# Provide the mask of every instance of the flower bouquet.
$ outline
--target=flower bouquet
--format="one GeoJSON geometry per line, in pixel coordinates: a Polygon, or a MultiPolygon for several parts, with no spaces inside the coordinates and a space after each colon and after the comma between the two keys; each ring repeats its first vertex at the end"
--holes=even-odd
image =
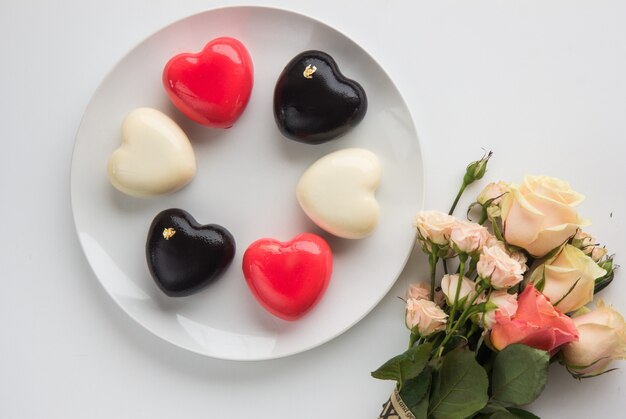
{"type": "Polygon", "coordinates": [[[500,182],[487,185],[466,213],[478,222],[459,219],[452,216],[460,197],[467,186],[484,176],[491,153],[468,166],[458,194],[448,214],[432,211],[418,213],[415,222],[419,246],[428,257],[431,281],[409,285],[406,297],[405,323],[410,332],[408,350],[386,362],[371,375],[376,378],[396,381],[397,385],[379,418],[457,419],[470,418],[537,418],[534,414],[520,408],[538,398],[546,384],[549,363],[559,362],[577,379],[593,377],[609,372],[609,362],[626,357],[626,324],[621,315],[598,299],[593,310],[587,307],[597,293],[610,284],[614,276],[613,257],[582,229],[590,223],[579,217],[575,208],[584,198],[561,179],[542,176],[526,176],[521,185],[500,182]]]}

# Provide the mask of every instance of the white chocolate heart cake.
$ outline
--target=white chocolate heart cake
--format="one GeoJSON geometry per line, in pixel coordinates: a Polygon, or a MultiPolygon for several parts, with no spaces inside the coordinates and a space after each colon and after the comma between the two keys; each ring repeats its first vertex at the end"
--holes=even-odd
{"type": "Polygon", "coordinates": [[[126,117],[122,125],[122,144],[111,155],[108,162],[108,177],[113,186],[122,192],[132,196],[141,197],[146,197],[170,193],[181,188],[191,181],[196,172],[196,165],[194,151],[185,133],[171,118],[157,110],[149,108],[139,108],[130,112],[126,117]]]}
{"type": "Polygon", "coordinates": [[[369,150],[354,148],[337,151],[324,156],[311,165],[304,173],[297,184],[296,191],[297,198],[303,210],[313,222],[326,231],[336,236],[349,239],[359,239],[368,236],[376,227],[379,217],[379,205],[375,197],[375,192],[380,182],[382,170],[378,157],[369,150]]]}

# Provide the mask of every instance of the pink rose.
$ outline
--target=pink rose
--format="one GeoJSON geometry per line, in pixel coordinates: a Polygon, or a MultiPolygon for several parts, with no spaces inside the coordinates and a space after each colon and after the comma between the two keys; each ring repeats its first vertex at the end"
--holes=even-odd
{"type": "Polygon", "coordinates": [[[445,330],[448,315],[432,301],[424,299],[417,300],[415,299],[409,299],[406,304],[406,326],[412,331],[422,336],[427,336],[439,331],[445,330]]]}
{"type": "Polygon", "coordinates": [[[523,278],[524,268],[521,264],[507,253],[503,246],[483,247],[478,263],[476,266],[479,276],[484,279],[488,280],[495,289],[507,289],[521,282],[523,278]]]}
{"type": "Polygon", "coordinates": [[[486,228],[476,223],[462,220],[457,220],[452,226],[450,234],[450,241],[454,250],[463,253],[470,254],[479,252],[491,236],[486,228]]]}
{"type": "Polygon", "coordinates": [[[563,358],[568,367],[578,373],[592,375],[600,373],[606,370],[610,362],[616,359],[626,359],[626,323],[621,315],[610,307],[606,306],[600,299],[596,305],[596,309],[586,314],[572,318],[580,334],[579,341],[567,344],[562,349],[563,358]]]}
{"type": "Polygon", "coordinates": [[[556,178],[544,176],[526,176],[521,186],[511,186],[510,192],[502,197],[501,208],[501,213],[504,229],[504,237],[508,243],[525,249],[535,257],[541,257],[563,244],[568,238],[573,236],[578,228],[589,223],[579,218],[575,208],[584,199],[582,195],[572,190],[568,183],[556,178]]]}
{"type": "Polygon", "coordinates": [[[539,349],[548,351],[552,354],[556,353],[562,345],[579,340],[579,335],[574,322],[570,318],[556,310],[545,296],[535,289],[530,283],[518,297],[518,308],[515,314],[509,319],[497,312],[495,322],[490,334],[490,339],[494,348],[501,350],[514,343],[524,344],[539,349]]]}
{"type": "Polygon", "coordinates": [[[488,300],[485,300],[485,296],[478,297],[477,303],[481,303],[487,301],[492,305],[496,307],[484,313],[479,313],[478,318],[480,323],[485,329],[490,330],[496,322],[496,313],[498,313],[501,317],[509,319],[516,313],[518,307],[517,294],[510,294],[506,291],[502,290],[503,291],[493,291],[489,296],[488,300]]]}
{"type": "Polygon", "coordinates": [[[407,290],[406,294],[407,299],[414,299],[418,300],[421,299],[425,299],[430,300],[430,285],[423,283],[418,283],[416,284],[410,284],[407,290]]]}
{"type": "Polygon", "coordinates": [[[423,211],[418,213],[414,224],[420,234],[420,239],[424,240],[431,243],[443,246],[448,244],[451,228],[457,220],[453,217],[440,211],[423,211]]]}
{"type": "Polygon", "coordinates": [[[515,260],[520,263],[525,273],[528,269],[528,266],[526,265],[527,261],[527,256],[521,251],[508,249],[503,241],[500,241],[496,236],[491,236],[489,240],[486,243],[484,247],[499,247],[515,260]]]}

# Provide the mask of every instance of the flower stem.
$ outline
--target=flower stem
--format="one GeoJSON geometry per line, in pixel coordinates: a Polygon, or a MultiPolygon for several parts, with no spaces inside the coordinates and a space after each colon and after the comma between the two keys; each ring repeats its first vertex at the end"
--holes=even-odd
{"type": "Polygon", "coordinates": [[[488,218],[487,213],[487,212],[484,208],[481,213],[480,220],[479,218],[478,224],[483,225],[487,219],[488,218]]]}
{"type": "Polygon", "coordinates": [[[469,303],[460,316],[458,321],[454,324],[449,332],[447,332],[445,337],[437,349],[442,348],[443,350],[444,346],[459,328],[459,327],[463,325],[467,319],[467,316],[472,306],[476,300],[485,289],[489,287],[489,285],[481,284],[480,288],[469,302],[469,303]]]}
{"type": "Polygon", "coordinates": [[[435,284],[436,272],[436,266],[438,261],[438,257],[436,255],[434,251],[432,251],[429,255],[430,277],[430,301],[434,301],[435,284]]]}
{"type": "Polygon", "coordinates": [[[484,335],[485,334],[481,335],[478,341],[475,351],[475,355],[477,356],[480,349],[484,341],[484,335]]]}
{"type": "Polygon", "coordinates": [[[408,347],[409,349],[413,347],[416,341],[419,337],[419,335],[413,332],[412,331],[410,337],[409,341],[409,345],[408,347]]]}
{"type": "Polygon", "coordinates": [[[448,214],[451,215],[453,214],[456,207],[461,197],[467,186],[467,184],[464,180],[451,207],[448,214]]]}
{"type": "Polygon", "coordinates": [[[468,255],[460,252],[459,257],[460,261],[457,285],[451,311],[449,318],[451,320],[447,323],[448,327],[448,331],[450,326],[454,319],[457,309],[458,302],[464,273],[465,263],[467,259],[468,255]]]}

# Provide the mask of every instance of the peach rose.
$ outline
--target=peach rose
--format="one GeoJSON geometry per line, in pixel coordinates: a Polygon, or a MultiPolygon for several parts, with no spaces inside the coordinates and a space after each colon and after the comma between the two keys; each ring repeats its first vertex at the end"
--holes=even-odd
{"type": "Polygon", "coordinates": [[[495,316],[495,322],[490,333],[491,344],[496,350],[501,350],[511,344],[518,343],[527,345],[542,350],[548,351],[552,354],[556,353],[562,345],[578,340],[578,332],[574,323],[571,319],[554,308],[545,296],[535,289],[530,283],[518,297],[518,307],[516,312],[510,319],[496,311],[495,316]]]}
{"type": "Polygon", "coordinates": [[[610,362],[617,359],[626,359],[626,323],[620,314],[599,300],[596,305],[596,309],[586,314],[572,318],[580,334],[579,341],[567,344],[562,349],[563,359],[570,369],[580,374],[587,375],[598,374],[606,370],[610,362]]]}
{"type": "Polygon", "coordinates": [[[417,214],[414,225],[420,233],[421,239],[431,243],[444,246],[448,244],[451,230],[456,221],[454,217],[439,211],[423,211],[417,214]]]}
{"type": "Polygon", "coordinates": [[[406,295],[407,300],[410,299],[430,299],[430,285],[423,283],[417,283],[415,284],[410,284],[407,290],[406,295]]]}
{"type": "Polygon", "coordinates": [[[496,322],[496,312],[501,317],[509,319],[516,313],[518,307],[517,294],[510,294],[506,291],[502,290],[503,291],[493,291],[489,296],[487,301],[484,296],[478,298],[477,303],[487,302],[491,303],[490,306],[495,307],[484,313],[479,313],[478,318],[479,322],[485,329],[490,330],[496,322]]]}
{"type": "Polygon", "coordinates": [[[422,336],[428,336],[439,331],[445,330],[446,323],[448,315],[432,301],[424,299],[408,299],[406,305],[406,325],[412,332],[417,333],[422,336]]]}
{"type": "Polygon", "coordinates": [[[505,243],[501,241],[496,237],[492,236],[485,245],[485,247],[500,247],[504,251],[512,258],[518,262],[519,262],[522,267],[525,273],[528,269],[526,264],[527,260],[527,256],[521,251],[515,250],[511,250],[506,247],[505,243]]]}
{"type": "Polygon", "coordinates": [[[556,178],[541,176],[526,176],[521,186],[512,185],[509,193],[503,196],[501,205],[505,239],[508,243],[525,249],[535,257],[542,257],[565,242],[568,238],[573,236],[579,227],[589,223],[578,217],[575,207],[583,201],[584,196],[572,190],[568,183],[556,178]]]}
{"type": "MultiPolygon", "coordinates": [[[[441,288],[446,298],[447,304],[451,307],[453,306],[459,279],[459,274],[453,275],[444,275],[441,281],[441,288]]],[[[462,307],[466,306],[469,299],[470,299],[476,294],[475,287],[476,284],[467,277],[463,277],[461,283],[461,287],[458,300],[462,307]]]]}
{"type": "Polygon", "coordinates": [[[543,292],[555,305],[561,311],[566,313],[574,311],[592,301],[595,284],[595,280],[605,275],[606,271],[598,266],[592,259],[574,246],[566,245],[553,259],[537,267],[530,276],[530,280],[534,283],[544,282],[543,292]]]}
{"type": "Polygon", "coordinates": [[[601,247],[591,235],[579,229],[571,242],[572,245],[580,249],[587,255],[591,257],[593,261],[597,262],[601,260],[607,254],[607,250],[605,247],[601,247]]]}
{"type": "Polygon", "coordinates": [[[491,236],[486,228],[476,223],[462,220],[456,220],[456,222],[452,225],[450,233],[450,242],[454,250],[462,253],[471,254],[479,252],[491,236]]]}
{"type": "Polygon", "coordinates": [[[502,181],[496,183],[494,182],[490,183],[482,190],[478,196],[476,201],[484,207],[491,201],[490,205],[499,205],[503,196],[507,193],[509,189],[509,185],[502,181]]]}
{"type": "Polygon", "coordinates": [[[490,284],[496,289],[507,289],[521,282],[523,278],[524,266],[508,254],[503,246],[496,245],[491,247],[484,247],[481,254],[478,262],[476,266],[479,276],[484,279],[490,281],[490,284]]]}

